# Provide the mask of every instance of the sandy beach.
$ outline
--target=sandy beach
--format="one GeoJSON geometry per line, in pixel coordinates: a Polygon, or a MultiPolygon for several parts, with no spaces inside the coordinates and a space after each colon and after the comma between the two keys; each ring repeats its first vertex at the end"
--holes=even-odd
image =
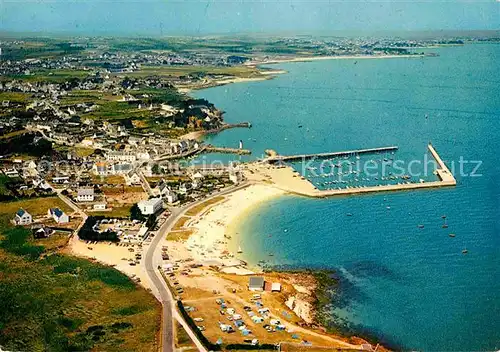
{"type": "Polygon", "coordinates": [[[245,63],[245,65],[252,66],[268,64],[275,64],[293,62],[306,62],[315,61],[330,60],[353,59],[380,59],[403,58],[418,58],[424,55],[358,55],[346,55],[344,56],[319,56],[303,57],[281,58],[273,59],[258,61],[252,61],[245,63]]]}
{"type": "MultiPolygon", "coordinates": [[[[185,243],[186,247],[194,259],[203,262],[218,262],[224,264],[224,266],[232,267],[237,263],[228,252],[227,247],[227,230],[230,225],[242,218],[252,209],[256,207],[260,204],[275,197],[285,194],[285,192],[271,186],[260,184],[254,184],[226,196],[226,199],[206,210],[197,216],[192,218],[189,227],[193,228],[194,232],[185,243]]],[[[232,269],[228,271],[235,271],[232,269]]]]}

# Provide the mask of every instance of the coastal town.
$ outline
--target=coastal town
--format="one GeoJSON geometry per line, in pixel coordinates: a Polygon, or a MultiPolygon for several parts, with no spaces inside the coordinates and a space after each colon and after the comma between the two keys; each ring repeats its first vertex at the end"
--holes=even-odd
{"type": "MultiPolygon", "coordinates": [[[[316,288],[323,283],[312,272],[280,272],[248,265],[240,256],[246,249],[233,245],[228,228],[245,213],[260,203],[285,194],[322,198],[329,196],[456,185],[456,180],[430,143],[427,149],[438,165],[432,181],[401,175],[369,186],[353,182],[346,185],[297,171],[290,161],[312,158],[329,159],[336,163],[368,154],[384,160],[383,153],[396,152],[397,146],[297,156],[283,156],[274,151],[247,163],[205,164],[198,162],[201,155],[221,152],[238,156],[252,154],[243,141],[236,139],[232,145],[212,145],[202,137],[233,128],[253,128],[250,121],[225,122],[223,109],[206,100],[189,96],[192,90],[243,81],[270,79],[285,72],[258,66],[267,63],[335,57],[370,57],[425,56],[423,48],[441,45],[463,45],[463,39],[431,40],[308,39],[290,38],[253,43],[261,49],[236,54],[214,49],[222,40],[212,40],[213,47],[194,55],[190,50],[170,49],[181,47],[181,41],[157,42],[138,51],[116,50],[119,42],[78,38],[65,42],[7,38],[0,40],[0,195],[2,210],[2,250],[12,256],[25,256],[35,261],[61,255],[83,258],[125,274],[127,279],[161,302],[163,309],[156,308],[156,325],[151,350],[175,351],[258,350],[305,351],[355,350],[384,351],[384,347],[355,336],[341,336],[322,327],[316,316],[316,288]],[[3,232],[23,239],[18,243],[3,232]],[[280,52],[283,47],[294,50],[280,52]]],[[[103,333],[86,342],[89,348],[107,339],[103,333]]],[[[130,39],[130,48],[144,45],[138,40],[130,39]]],[[[65,272],[78,277],[80,268],[73,268],[65,272]]],[[[78,329],[89,334],[89,324],[78,329]]]]}

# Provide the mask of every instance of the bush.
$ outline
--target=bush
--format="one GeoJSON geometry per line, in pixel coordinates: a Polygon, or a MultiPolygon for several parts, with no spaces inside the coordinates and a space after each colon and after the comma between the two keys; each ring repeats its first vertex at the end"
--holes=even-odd
{"type": "Polygon", "coordinates": [[[118,242],[117,232],[107,231],[101,233],[94,231],[93,226],[99,221],[105,218],[101,216],[91,216],[87,218],[85,223],[80,230],[78,234],[79,238],[84,240],[97,241],[107,241],[118,242]]]}
{"type": "Polygon", "coordinates": [[[17,226],[4,232],[5,237],[0,244],[0,248],[17,255],[24,256],[32,260],[38,259],[44,250],[44,246],[30,245],[27,241],[31,236],[30,230],[24,228],[19,226],[17,226]]]}
{"type": "Polygon", "coordinates": [[[146,217],[143,215],[138,206],[136,202],[130,209],[130,219],[133,220],[137,220],[141,221],[141,222],[146,220],[146,217]]]}

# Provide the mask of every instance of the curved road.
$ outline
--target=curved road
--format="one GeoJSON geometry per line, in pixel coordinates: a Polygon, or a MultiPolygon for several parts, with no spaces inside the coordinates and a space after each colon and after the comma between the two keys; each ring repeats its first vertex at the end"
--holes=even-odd
{"type": "Polygon", "coordinates": [[[171,208],[171,214],[154,237],[145,255],[145,264],[147,273],[152,284],[156,290],[155,295],[161,303],[163,311],[162,326],[162,352],[169,352],[175,351],[174,336],[174,326],[173,322],[174,318],[181,323],[200,351],[205,352],[207,351],[187,324],[177,311],[175,307],[174,299],[158,269],[158,265],[162,264],[161,255],[161,246],[159,245],[171,228],[182,215],[189,209],[217,196],[226,195],[246,187],[251,183],[245,182],[237,186],[232,187],[180,208],[171,208]]]}

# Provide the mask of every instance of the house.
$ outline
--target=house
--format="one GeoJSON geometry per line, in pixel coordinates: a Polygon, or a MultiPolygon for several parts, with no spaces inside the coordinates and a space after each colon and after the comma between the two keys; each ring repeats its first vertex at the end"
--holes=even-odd
{"type": "Polygon", "coordinates": [[[19,209],[16,213],[14,220],[14,222],[16,225],[20,225],[22,226],[31,224],[33,220],[31,215],[26,211],[23,209],[19,209]]]}
{"type": "Polygon", "coordinates": [[[94,189],[92,188],[85,188],[83,189],[79,189],[77,195],[77,201],[80,202],[90,202],[94,201],[94,189]]]}
{"type": "Polygon", "coordinates": [[[172,204],[172,203],[176,202],[178,198],[176,193],[172,190],[170,188],[167,183],[163,181],[159,185],[160,196],[166,199],[168,203],[172,204]]]}
{"type": "Polygon", "coordinates": [[[56,176],[52,178],[52,182],[58,184],[65,184],[69,183],[69,176],[56,176]]]}
{"type": "Polygon", "coordinates": [[[138,204],[138,206],[140,210],[143,215],[149,215],[157,213],[159,210],[163,208],[163,202],[161,198],[152,198],[152,199],[140,201],[138,204]]]}
{"type": "Polygon", "coordinates": [[[94,164],[92,170],[93,168],[93,173],[96,175],[102,176],[106,176],[108,173],[108,168],[106,163],[102,162],[98,162],[94,164]]]}
{"type": "Polygon", "coordinates": [[[96,210],[106,210],[107,204],[105,203],[97,203],[93,205],[93,209],[96,210]]]}
{"type": "Polygon", "coordinates": [[[106,154],[106,159],[110,161],[122,161],[135,162],[137,158],[136,155],[131,153],[118,151],[113,151],[106,154]]]}
{"type": "Polygon", "coordinates": [[[183,140],[182,140],[178,143],[179,149],[181,153],[187,151],[189,147],[189,145],[187,141],[183,140]]]}
{"type": "Polygon", "coordinates": [[[111,174],[118,175],[123,175],[133,170],[133,168],[131,164],[124,163],[122,164],[116,164],[112,165],[111,170],[111,174]]]}
{"type": "Polygon", "coordinates": [[[44,180],[42,179],[33,179],[32,183],[34,188],[39,188],[45,190],[49,190],[53,188],[44,180]]]}
{"type": "Polygon", "coordinates": [[[136,157],[139,160],[150,160],[151,158],[151,156],[149,152],[147,151],[139,151],[141,152],[137,152],[136,157]]]}
{"type": "Polygon", "coordinates": [[[127,185],[129,186],[134,185],[141,184],[141,179],[137,173],[133,170],[132,170],[124,176],[126,184],[127,185]]]}
{"type": "Polygon", "coordinates": [[[46,238],[50,236],[50,235],[55,231],[45,226],[41,226],[43,227],[36,228],[32,228],[34,238],[37,239],[42,238],[46,238]]]}
{"type": "Polygon", "coordinates": [[[271,288],[271,292],[281,292],[281,284],[279,283],[272,283],[271,288]]]}
{"type": "Polygon", "coordinates": [[[18,178],[19,176],[19,172],[15,169],[11,169],[9,170],[4,170],[3,173],[7,176],[11,178],[18,178]]]}
{"type": "Polygon", "coordinates": [[[27,168],[31,169],[35,169],[37,168],[37,164],[33,161],[29,161],[26,165],[27,168]]]}
{"type": "Polygon", "coordinates": [[[50,208],[48,211],[48,217],[52,217],[56,223],[61,224],[68,223],[69,221],[69,216],[63,212],[63,211],[58,208],[50,208]]]}
{"type": "Polygon", "coordinates": [[[239,168],[240,167],[231,167],[229,171],[229,180],[235,184],[239,184],[243,179],[243,176],[239,168]]]}
{"type": "Polygon", "coordinates": [[[181,183],[178,190],[180,194],[186,194],[188,190],[187,189],[186,184],[182,183],[182,185],[181,183]]]}
{"type": "Polygon", "coordinates": [[[204,179],[203,173],[202,175],[199,171],[195,173],[191,176],[192,181],[193,180],[196,180],[200,181],[204,179]]]}
{"type": "Polygon", "coordinates": [[[263,291],[264,289],[264,278],[262,277],[253,276],[249,278],[249,285],[248,287],[250,291],[263,291]]]}
{"type": "Polygon", "coordinates": [[[195,172],[191,177],[192,181],[192,188],[195,189],[199,188],[201,185],[204,178],[204,175],[199,172],[195,172]]]}

